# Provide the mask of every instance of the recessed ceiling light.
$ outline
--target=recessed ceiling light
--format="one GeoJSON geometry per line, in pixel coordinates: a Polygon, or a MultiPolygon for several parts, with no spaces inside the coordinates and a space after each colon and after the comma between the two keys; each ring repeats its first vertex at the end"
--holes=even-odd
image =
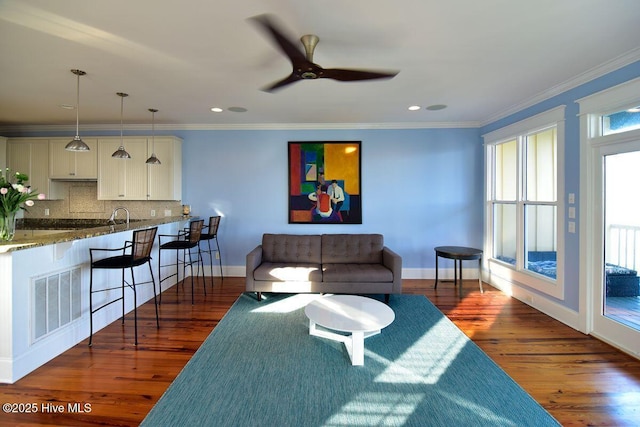
{"type": "Polygon", "coordinates": [[[417,105],[413,105],[409,107],[408,106],[408,110],[412,111],[416,111],[421,109],[421,107],[417,105]]]}
{"type": "Polygon", "coordinates": [[[426,107],[427,110],[432,111],[436,111],[441,110],[447,108],[447,105],[440,104],[437,104],[433,105],[426,107]]]}
{"type": "Polygon", "coordinates": [[[211,110],[213,112],[222,112],[223,110],[222,108],[218,107],[212,107],[211,110]]]}
{"type": "Polygon", "coordinates": [[[228,110],[232,112],[240,112],[238,113],[246,112],[247,110],[246,108],[242,107],[229,107],[228,110]]]}

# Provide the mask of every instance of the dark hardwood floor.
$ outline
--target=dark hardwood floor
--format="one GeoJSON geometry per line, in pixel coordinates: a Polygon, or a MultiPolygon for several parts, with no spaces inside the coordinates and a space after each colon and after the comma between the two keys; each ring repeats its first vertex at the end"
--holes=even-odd
{"type": "MultiPolygon", "coordinates": [[[[190,304],[190,292],[181,291],[179,301],[173,288],[164,293],[160,309],[161,329],[156,329],[152,301],[139,309],[139,346],[133,346],[133,320],[129,315],[124,327],[117,321],[95,334],[93,347],[89,348],[85,340],[14,384],[0,386],[0,402],[21,405],[22,409],[37,408],[37,413],[12,414],[4,412],[0,414],[0,425],[135,426],[140,422],[244,289],[244,278],[225,278],[223,286],[218,280],[207,296],[197,292],[195,306],[190,304]]],[[[433,289],[433,280],[403,280],[403,292],[425,295],[564,426],[640,426],[640,361],[625,354],[598,340],[580,333],[485,284],[485,294],[480,294],[476,280],[465,281],[461,296],[454,290],[452,284],[444,283],[433,289]]]]}

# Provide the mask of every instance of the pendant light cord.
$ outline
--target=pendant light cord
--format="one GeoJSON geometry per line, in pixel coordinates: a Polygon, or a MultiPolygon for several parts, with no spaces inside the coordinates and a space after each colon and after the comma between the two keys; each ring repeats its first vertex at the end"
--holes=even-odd
{"type": "Polygon", "coordinates": [[[77,89],[76,110],[76,135],[79,135],[79,100],[80,82],[79,84],[80,78],[80,73],[77,73],[77,89]]]}

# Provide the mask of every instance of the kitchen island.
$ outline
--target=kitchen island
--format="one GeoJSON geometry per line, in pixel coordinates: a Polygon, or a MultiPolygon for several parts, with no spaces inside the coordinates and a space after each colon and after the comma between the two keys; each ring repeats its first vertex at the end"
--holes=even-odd
{"type": "MultiPolygon", "coordinates": [[[[131,239],[134,230],[158,226],[158,234],[174,234],[183,229],[189,219],[180,216],[137,221],[126,224],[108,225],[70,230],[58,230],[50,234],[39,233],[28,237],[17,237],[13,241],[0,244],[0,382],[12,383],[83,340],[89,336],[89,288],[90,266],[89,248],[118,248],[131,239]]],[[[114,304],[94,314],[94,333],[122,316],[122,304],[114,304]]],[[[101,270],[94,278],[95,283],[121,284],[121,270],[101,270]]],[[[154,297],[151,285],[140,287],[137,293],[138,306],[154,297]]],[[[156,240],[152,253],[152,267],[157,286],[159,284],[158,245],[156,240]]],[[[121,291],[117,289],[103,293],[103,299],[94,300],[95,305],[116,298],[121,291]]],[[[133,310],[132,292],[125,288],[125,313],[133,310]]],[[[148,269],[136,269],[136,282],[150,280],[148,269]]],[[[175,273],[175,267],[167,267],[162,270],[164,276],[175,273]]],[[[165,282],[164,289],[173,286],[174,282],[165,282]]]]}

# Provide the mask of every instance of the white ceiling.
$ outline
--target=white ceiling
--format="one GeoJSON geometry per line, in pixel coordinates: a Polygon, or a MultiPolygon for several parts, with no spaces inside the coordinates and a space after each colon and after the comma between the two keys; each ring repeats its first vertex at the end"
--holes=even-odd
{"type": "Polygon", "coordinates": [[[69,70],[77,67],[88,74],[80,79],[80,125],[106,126],[120,124],[120,99],[115,92],[130,93],[124,104],[125,124],[150,124],[149,108],[157,108],[157,126],[214,128],[276,125],[313,126],[358,124],[383,127],[403,126],[480,125],[570,87],[640,59],[640,0],[324,0],[320,1],[250,0],[237,1],[205,0],[165,1],[141,0],[0,0],[0,128],[57,125],[75,127],[75,111],[59,107],[63,104],[75,105],[76,77],[69,70]],[[290,74],[290,62],[248,18],[265,13],[274,14],[292,39],[311,32],[321,37],[313,60],[326,68],[358,68],[401,71],[391,80],[342,82],[326,79],[298,82],[272,94],[259,89],[290,74]],[[438,111],[407,111],[411,105],[447,104],[448,108],[438,111]],[[244,114],[227,110],[233,106],[247,108],[244,114]],[[216,105],[226,111],[215,114],[209,110],[216,105]]]}

